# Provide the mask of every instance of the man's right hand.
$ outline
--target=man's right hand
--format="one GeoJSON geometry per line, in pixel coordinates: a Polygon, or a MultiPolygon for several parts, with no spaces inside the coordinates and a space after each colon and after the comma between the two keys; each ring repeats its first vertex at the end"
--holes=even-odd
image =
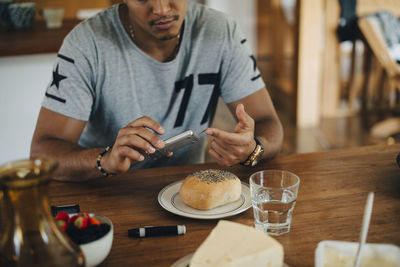
{"type": "Polygon", "coordinates": [[[100,162],[103,169],[109,173],[123,173],[129,170],[131,164],[142,161],[146,158],[147,154],[154,153],[156,149],[164,148],[165,144],[163,140],[151,131],[153,131],[160,135],[164,134],[165,130],[159,123],[149,117],[145,116],[130,123],[125,127],[120,129],[117,137],[111,151],[104,155],[100,162]]]}

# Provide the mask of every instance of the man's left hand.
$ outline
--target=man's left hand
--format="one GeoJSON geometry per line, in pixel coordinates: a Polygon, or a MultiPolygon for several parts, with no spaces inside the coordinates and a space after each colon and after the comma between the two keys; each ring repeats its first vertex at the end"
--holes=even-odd
{"type": "Polygon", "coordinates": [[[233,133],[214,128],[208,128],[205,133],[213,137],[210,144],[209,154],[215,159],[218,164],[227,166],[231,166],[246,160],[256,147],[256,143],[254,139],[254,134],[255,124],[254,119],[247,114],[242,103],[236,106],[236,114],[238,122],[233,133]]]}

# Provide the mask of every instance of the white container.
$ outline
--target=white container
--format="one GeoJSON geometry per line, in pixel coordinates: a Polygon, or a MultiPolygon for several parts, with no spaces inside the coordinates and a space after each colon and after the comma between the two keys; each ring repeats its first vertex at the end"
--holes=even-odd
{"type": "Polygon", "coordinates": [[[42,14],[46,21],[46,24],[47,28],[51,29],[60,28],[62,27],[64,12],[64,8],[46,8],[42,10],[41,10],[40,14],[42,14]]]}
{"type": "MultiPolygon", "coordinates": [[[[315,252],[315,267],[353,267],[356,253],[358,248],[358,242],[333,241],[326,240],[319,242],[315,252]]],[[[389,244],[374,244],[365,244],[362,251],[361,267],[400,267],[400,248],[397,246],[389,244]]]]}
{"type": "Polygon", "coordinates": [[[96,266],[105,260],[109,253],[111,249],[113,241],[113,223],[109,218],[95,214],[90,213],[90,217],[94,217],[98,219],[102,223],[106,223],[110,225],[110,229],[108,233],[104,236],[94,241],[79,245],[85,257],[85,263],[86,261],[85,267],[91,267],[96,266]]]}

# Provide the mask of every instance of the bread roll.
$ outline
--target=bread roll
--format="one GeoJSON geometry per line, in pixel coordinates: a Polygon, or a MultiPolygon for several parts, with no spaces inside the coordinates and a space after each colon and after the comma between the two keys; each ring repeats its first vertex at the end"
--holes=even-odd
{"type": "Polygon", "coordinates": [[[219,170],[209,169],[196,172],[185,178],[180,188],[179,194],[184,203],[191,207],[201,210],[208,210],[226,204],[233,202],[239,199],[241,194],[241,183],[239,178],[235,175],[227,171],[219,170]]]}

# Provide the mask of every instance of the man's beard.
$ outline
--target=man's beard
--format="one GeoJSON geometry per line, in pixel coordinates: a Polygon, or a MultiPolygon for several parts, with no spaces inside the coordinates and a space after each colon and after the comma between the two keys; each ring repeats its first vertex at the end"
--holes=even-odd
{"type": "Polygon", "coordinates": [[[179,33],[175,35],[166,36],[159,39],[159,40],[164,41],[172,40],[173,39],[178,38],[179,34],[179,33]]]}

